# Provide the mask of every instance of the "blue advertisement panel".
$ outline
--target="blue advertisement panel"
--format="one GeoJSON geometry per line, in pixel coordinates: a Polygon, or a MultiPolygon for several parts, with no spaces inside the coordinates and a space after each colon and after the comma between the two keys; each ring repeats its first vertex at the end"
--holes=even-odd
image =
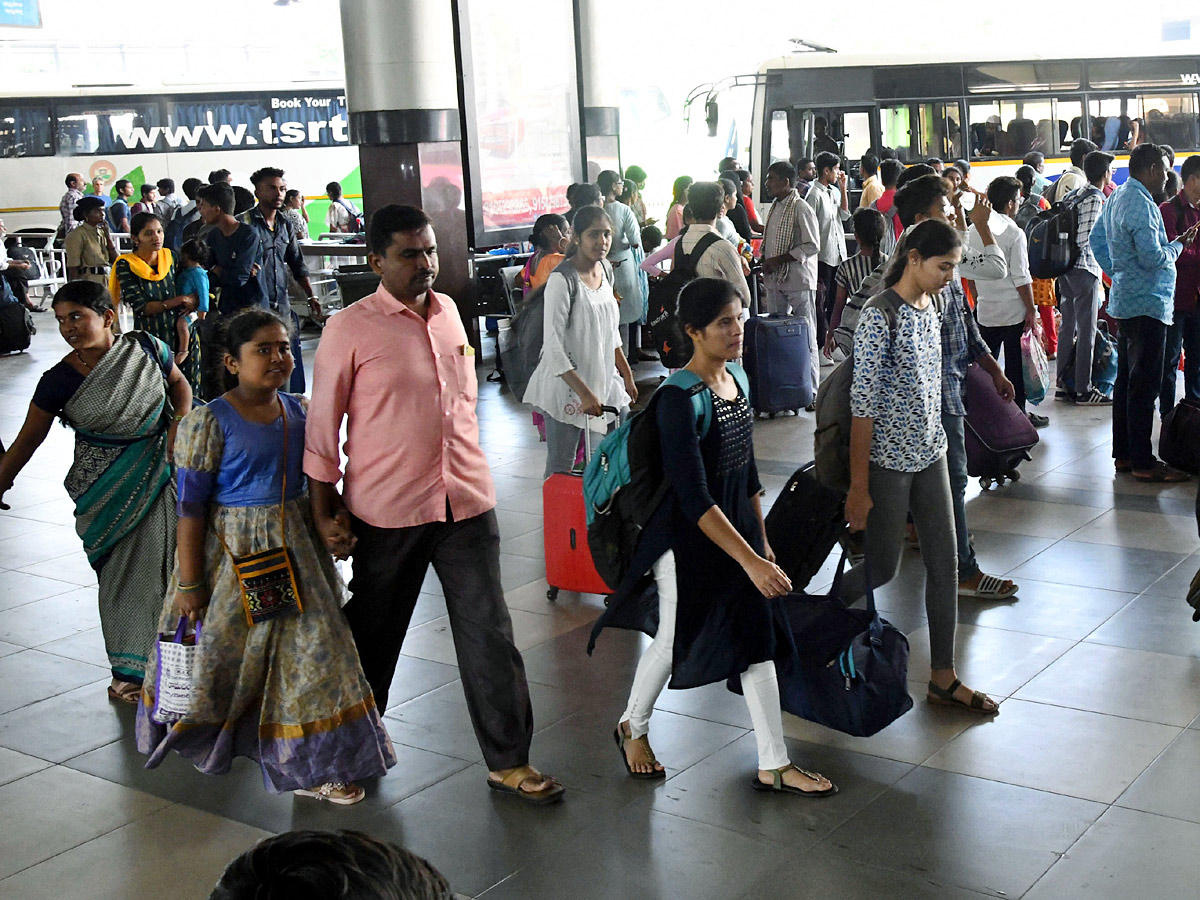
{"type": "Polygon", "coordinates": [[[19,27],[41,27],[39,0],[0,0],[0,26],[19,27]]]}

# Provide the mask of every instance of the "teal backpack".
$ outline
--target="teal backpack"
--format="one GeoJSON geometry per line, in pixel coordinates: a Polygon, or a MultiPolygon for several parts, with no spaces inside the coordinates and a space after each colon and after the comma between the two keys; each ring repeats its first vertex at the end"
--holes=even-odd
{"type": "MultiPolygon", "coordinates": [[[[608,586],[615,591],[628,571],[643,529],[665,496],[669,486],[662,469],[661,450],[655,412],[655,403],[663,387],[675,385],[690,395],[697,422],[697,433],[701,440],[707,435],[713,418],[712,393],[700,377],[687,370],[681,370],[666,378],[644,411],[633,414],[615,430],[604,437],[586,466],[583,477],[583,490],[588,529],[588,542],[596,569],[608,586]]],[[[745,397],[750,400],[749,380],[743,369],[735,363],[727,363],[727,368],[745,397]]]]}

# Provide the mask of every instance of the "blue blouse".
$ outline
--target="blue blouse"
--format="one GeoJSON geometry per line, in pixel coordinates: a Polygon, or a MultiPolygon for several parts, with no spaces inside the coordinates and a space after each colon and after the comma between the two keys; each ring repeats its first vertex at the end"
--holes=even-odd
{"type": "MultiPolygon", "coordinates": [[[[283,454],[283,430],[280,418],[268,425],[246,421],[223,396],[188,415],[209,416],[207,445],[213,450],[201,464],[204,468],[178,468],[178,515],[200,519],[206,516],[210,504],[228,507],[259,507],[279,504],[281,496],[281,465],[283,454]]],[[[294,500],[305,492],[306,482],[302,467],[304,451],[306,415],[299,397],[281,392],[280,396],[286,409],[288,430],[287,463],[287,500],[294,500]]]]}
{"type": "Polygon", "coordinates": [[[176,272],[176,289],[180,296],[194,294],[198,296],[199,304],[196,312],[209,312],[209,282],[208,273],[200,266],[186,267],[180,266],[176,272]]]}

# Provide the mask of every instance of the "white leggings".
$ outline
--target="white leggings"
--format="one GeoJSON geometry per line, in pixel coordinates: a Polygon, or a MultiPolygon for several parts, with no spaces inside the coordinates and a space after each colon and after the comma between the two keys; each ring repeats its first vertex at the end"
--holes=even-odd
{"type": "MultiPolygon", "coordinates": [[[[636,738],[648,734],[649,721],[655,702],[671,676],[677,600],[676,566],[673,552],[669,550],[654,564],[653,571],[659,593],[659,627],[653,642],[640,659],[622,721],[629,721],[632,736],[636,738]]],[[[756,738],[759,768],[765,770],[782,768],[790,762],[784,741],[779,689],[774,662],[769,660],[751,665],[741,676],[741,684],[756,738]]]]}

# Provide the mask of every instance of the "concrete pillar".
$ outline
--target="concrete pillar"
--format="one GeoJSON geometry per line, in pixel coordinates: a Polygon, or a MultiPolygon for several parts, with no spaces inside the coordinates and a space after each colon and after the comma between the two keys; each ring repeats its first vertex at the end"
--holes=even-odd
{"type": "Polygon", "coordinates": [[[624,57],[614,36],[615,20],[611,0],[576,0],[578,45],[578,67],[581,89],[586,180],[594,183],[599,172],[605,169],[620,170],[619,139],[619,117],[620,95],[616,66],[624,57]]]}
{"type": "Polygon", "coordinates": [[[468,262],[469,236],[467,230],[456,52],[452,6],[447,0],[340,0],[351,138],[359,147],[364,209],[368,217],[379,207],[396,203],[422,207],[432,219],[438,242],[441,269],[435,288],[460,301],[465,321],[470,319],[471,295],[468,262]]]}

